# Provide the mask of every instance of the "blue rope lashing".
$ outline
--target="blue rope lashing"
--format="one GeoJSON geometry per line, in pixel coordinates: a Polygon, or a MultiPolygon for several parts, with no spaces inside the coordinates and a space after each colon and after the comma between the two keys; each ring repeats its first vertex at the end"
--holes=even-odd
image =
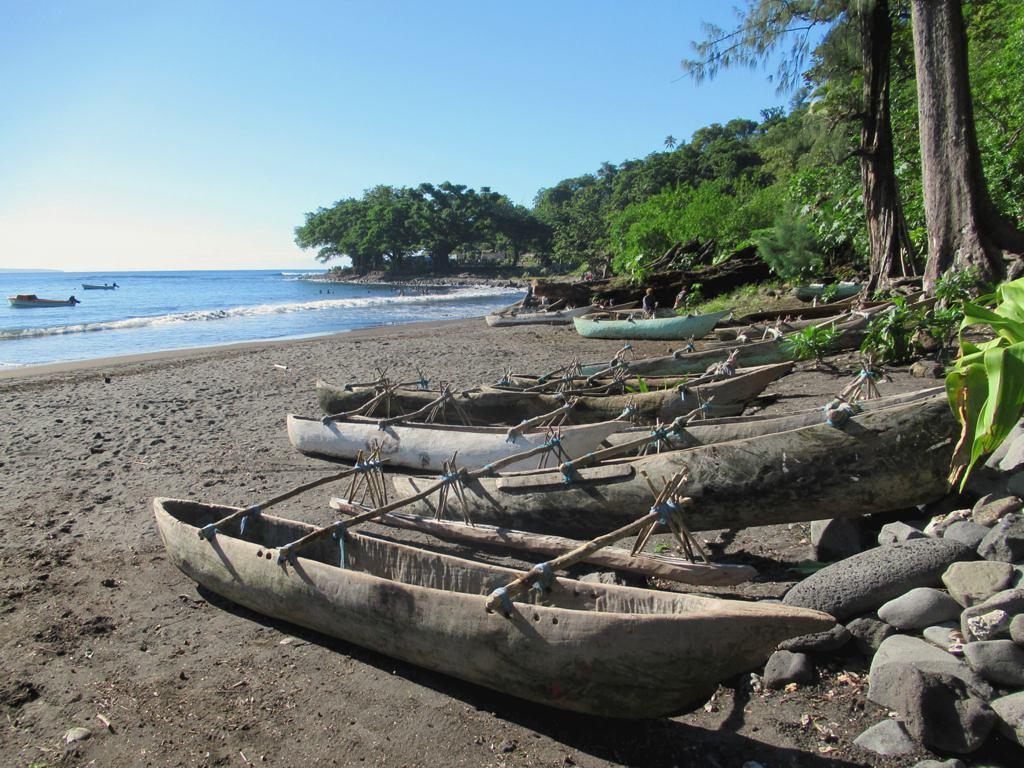
{"type": "Polygon", "coordinates": [[[461,474],[458,470],[457,472],[448,473],[441,476],[440,481],[445,484],[449,484],[455,482],[460,478],[461,474]]]}
{"type": "Polygon", "coordinates": [[[629,416],[635,415],[637,412],[637,407],[632,404],[627,404],[618,418],[625,418],[629,416]]]}
{"type": "Polygon", "coordinates": [[[713,407],[711,401],[706,401],[698,406],[697,410],[706,413],[710,412],[713,407]]]}
{"type": "Polygon", "coordinates": [[[575,474],[571,471],[562,471],[562,480],[564,484],[568,485],[573,483],[575,478],[575,474]]]}
{"type": "Polygon", "coordinates": [[[283,565],[290,561],[292,556],[291,550],[289,546],[284,546],[279,549],[278,553],[277,562],[279,565],[283,565]]]}
{"type": "Polygon", "coordinates": [[[839,403],[832,401],[824,406],[822,410],[825,417],[826,424],[832,427],[841,428],[856,412],[853,405],[847,402],[839,403]]]}
{"type": "Polygon", "coordinates": [[[560,446],[562,442],[562,438],[559,436],[555,436],[548,440],[543,444],[543,447],[550,449],[560,446]]]}
{"type": "Polygon", "coordinates": [[[249,522],[250,518],[257,518],[261,515],[261,510],[259,506],[254,506],[247,510],[245,515],[242,516],[239,530],[240,536],[244,536],[249,522]]]}
{"type": "Polygon", "coordinates": [[[507,615],[511,615],[513,611],[513,603],[508,591],[505,587],[501,587],[491,592],[490,598],[497,598],[501,603],[502,609],[507,615]]]}
{"type": "Polygon", "coordinates": [[[421,376],[419,380],[419,388],[422,390],[427,390],[429,387],[429,381],[426,377],[421,376]]]}
{"type": "Polygon", "coordinates": [[[876,375],[874,371],[866,369],[862,369],[859,374],[859,379],[866,379],[875,378],[876,375]]]}
{"type": "Polygon", "coordinates": [[[378,468],[378,467],[382,466],[382,462],[378,460],[368,460],[370,461],[358,462],[353,465],[353,469],[358,473],[368,472],[378,468]]]}
{"type": "Polygon", "coordinates": [[[651,437],[656,440],[664,440],[676,430],[672,428],[660,427],[652,430],[651,433],[651,437]]]}
{"type": "Polygon", "coordinates": [[[211,541],[219,532],[214,523],[210,523],[199,530],[199,537],[206,540],[211,541]]]}
{"type": "MultiPolygon", "coordinates": [[[[343,569],[347,569],[347,563],[345,543],[347,534],[344,527],[339,527],[339,529],[332,533],[332,538],[338,541],[339,551],[339,567],[343,569]]],[[[340,521],[337,525],[341,526],[340,521]]]]}
{"type": "Polygon", "coordinates": [[[696,349],[695,344],[691,341],[686,345],[685,350],[687,352],[694,352],[696,349]]]}
{"type": "Polygon", "coordinates": [[[536,579],[531,585],[531,589],[537,590],[538,592],[542,592],[550,588],[554,580],[554,572],[549,562],[544,562],[536,564],[532,567],[530,572],[537,575],[536,579]]]}
{"type": "Polygon", "coordinates": [[[656,512],[659,516],[659,523],[666,526],[668,525],[672,515],[677,509],[676,503],[670,501],[659,504],[653,505],[648,512],[656,512]]]}
{"type": "Polygon", "coordinates": [[[347,392],[351,392],[354,390],[353,389],[352,385],[347,383],[343,386],[343,390],[347,392]]]}
{"type": "Polygon", "coordinates": [[[633,349],[632,345],[628,343],[623,345],[622,350],[623,351],[629,351],[633,349]]]}

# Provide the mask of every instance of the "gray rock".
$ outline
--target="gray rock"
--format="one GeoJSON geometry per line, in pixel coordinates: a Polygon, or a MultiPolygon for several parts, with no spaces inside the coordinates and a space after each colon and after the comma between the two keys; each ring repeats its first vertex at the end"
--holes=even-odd
{"type": "Polygon", "coordinates": [[[861,552],[864,548],[864,537],[863,522],[858,518],[837,518],[812,521],[810,525],[810,540],[817,561],[826,562],[841,560],[861,552]]]}
{"type": "Polygon", "coordinates": [[[924,760],[917,763],[912,768],[966,768],[964,761],[954,758],[942,761],[938,760],[924,760]]]}
{"type": "Polygon", "coordinates": [[[897,521],[882,526],[878,535],[877,541],[880,546],[884,546],[915,539],[924,538],[925,534],[920,530],[904,522],[897,521]]]}
{"type": "Polygon", "coordinates": [[[947,622],[925,628],[922,633],[924,640],[945,651],[952,653],[956,651],[962,653],[963,638],[958,623],[947,622]]]}
{"type": "Polygon", "coordinates": [[[1024,614],[1020,614],[1012,618],[1010,628],[1010,636],[1013,642],[1014,642],[1021,646],[1024,646],[1024,614]]]}
{"type": "Polygon", "coordinates": [[[886,603],[877,610],[879,618],[900,630],[920,629],[937,623],[959,618],[962,608],[947,592],[929,587],[920,587],[911,590],[905,594],[886,603]]]}
{"type": "Polygon", "coordinates": [[[1024,471],[1018,471],[1011,475],[1006,484],[1006,490],[1013,495],[1024,497],[1024,471]]]}
{"type": "MultiPolygon", "coordinates": [[[[965,609],[961,616],[961,630],[966,640],[983,639],[996,639],[992,637],[979,637],[973,631],[970,625],[971,620],[985,615],[997,610],[1004,611],[1011,620],[1013,616],[1024,613],[1024,589],[1017,588],[1000,591],[982,602],[965,609]]],[[[1008,624],[1005,631],[1009,631],[1008,624]]]]}
{"type": "MultiPolygon", "coordinates": [[[[961,679],[984,699],[992,698],[993,691],[991,686],[965,663],[951,654],[941,650],[921,639],[905,635],[896,634],[886,639],[881,645],[872,660],[869,673],[871,684],[877,680],[881,686],[881,676],[887,666],[894,665],[912,666],[925,671],[946,674],[961,679]]],[[[869,699],[876,701],[871,696],[871,688],[869,683],[869,699]]],[[[881,699],[875,703],[883,703],[881,699]]]]}
{"type": "Polygon", "coordinates": [[[946,529],[951,525],[957,522],[971,519],[971,509],[956,509],[946,514],[933,517],[926,525],[923,530],[925,535],[931,537],[941,537],[946,529]]]}
{"type": "Polygon", "coordinates": [[[958,541],[975,550],[990,531],[990,529],[971,520],[965,520],[953,523],[944,530],[942,534],[943,538],[949,540],[958,541]]]}
{"type": "Polygon", "coordinates": [[[849,631],[841,624],[837,624],[831,629],[825,632],[801,636],[785,641],[778,646],[779,650],[783,650],[802,653],[815,653],[822,654],[834,652],[840,649],[853,639],[849,631]]]}
{"type": "Polygon", "coordinates": [[[1013,567],[1007,563],[991,561],[968,561],[953,563],[942,576],[942,581],[951,595],[960,605],[967,607],[982,602],[998,592],[1007,588],[1012,584],[1015,574],[1013,567]]]}
{"type": "Polygon", "coordinates": [[[895,634],[896,630],[890,625],[882,621],[869,617],[861,617],[851,621],[847,625],[847,629],[853,637],[860,652],[867,656],[872,656],[877,650],[885,639],[895,634]]]}
{"type": "Polygon", "coordinates": [[[1024,747],[1024,691],[992,700],[990,705],[999,718],[998,728],[1002,734],[1024,747]]]}
{"type": "Polygon", "coordinates": [[[82,727],[74,727],[65,732],[63,739],[66,744],[70,744],[86,740],[91,737],[91,732],[89,729],[82,727]]]}
{"type": "Polygon", "coordinates": [[[972,552],[962,544],[946,540],[922,538],[917,540],[872,549],[826,567],[794,586],[785,596],[783,602],[789,605],[813,608],[829,613],[841,621],[852,616],[868,612],[915,587],[937,585],[943,573],[951,563],[969,558],[972,552]]]}
{"type": "Polygon", "coordinates": [[[986,467],[995,468],[1005,472],[1014,472],[1024,461],[1024,420],[1020,420],[1011,430],[1000,444],[992,453],[985,462],[986,467]],[[1014,453],[1011,455],[1011,448],[1014,453]]]}
{"type": "Polygon", "coordinates": [[[778,650],[772,654],[766,665],[763,677],[764,685],[770,689],[781,689],[790,683],[804,684],[813,682],[815,678],[815,669],[810,657],[803,653],[796,653],[784,650],[778,650]]]}
{"type": "Polygon", "coordinates": [[[895,661],[894,655],[886,645],[902,639],[913,641],[917,639],[895,635],[884,643],[871,666],[868,698],[875,703],[896,711],[902,717],[911,736],[930,748],[955,753],[969,753],[980,747],[995,724],[996,716],[975,689],[952,671],[971,673],[951,656],[921,641],[916,641],[930,653],[949,657],[953,662],[942,661],[926,668],[929,662],[920,660],[912,663],[895,661]],[[876,667],[881,656],[884,663],[876,667]]]}
{"type": "Polygon", "coordinates": [[[1012,618],[1005,610],[996,609],[980,615],[968,617],[966,622],[970,635],[967,639],[971,641],[984,641],[1004,638],[1009,636],[1012,618]]]}
{"type": "Polygon", "coordinates": [[[1017,496],[1011,495],[998,496],[993,494],[985,494],[975,505],[972,510],[972,521],[990,528],[1000,519],[1006,515],[1020,511],[1024,507],[1024,503],[1017,496]]]}
{"type": "Polygon", "coordinates": [[[977,548],[978,553],[985,559],[1011,563],[1024,560],[1024,516],[1017,514],[1012,514],[1004,517],[992,527],[977,548]]]}
{"type": "Polygon", "coordinates": [[[964,656],[968,664],[984,678],[1002,687],[1017,687],[1024,686],[1024,650],[1011,640],[973,641],[964,645],[964,656]]]}
{"type": "Polygon", "coordinates": [[[895,756],[909,753],[915,751],[917,746],[911,738],[902,724],[895,720],[888,719],[871,726],[854,739],[854,744],[862,749],[884,756],[895,756]]]}
{"type": "Polygon", "coordinates": [[[941,363],[931,360],[926,360],[922,359],[917,361],[910,366],[909,373],[912,377],[923,378],[940,378],[943,374],[944,369],[941,363]]]}

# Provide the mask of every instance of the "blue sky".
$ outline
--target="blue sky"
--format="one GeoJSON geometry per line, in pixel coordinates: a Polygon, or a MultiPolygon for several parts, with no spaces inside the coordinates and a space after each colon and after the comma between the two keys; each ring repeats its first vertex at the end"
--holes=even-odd
{"type": "Polygon", "coordinates": [[[490,187],[528,205],[539,187],[660,149],[666,134],[685,140],[700,126],[737,117],[757,117],[761,108],[785,104],[761,69],[727,72],[700,87],[681,75],[680,60],[689,56],[703,20],[730,25],[732,3],[654,0],[637,3],[576,0],[516,3],[445,1],[285,2],[0,0],[0,267],[44,267],[74,270],[318,266],[312,254],[294,246],[292,231],[306,212],[380,183],[402,185],[445,181],[490,187]]]}

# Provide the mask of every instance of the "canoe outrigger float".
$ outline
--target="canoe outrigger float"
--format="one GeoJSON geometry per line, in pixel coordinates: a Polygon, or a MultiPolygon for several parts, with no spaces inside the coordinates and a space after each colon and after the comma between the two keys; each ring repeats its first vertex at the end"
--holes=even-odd
{"type": "Polygon", "coordinates": [[[724,679],[756,667],[786,638],[829,630],[835,621],[825,613],[775,604],[738,601],[611,585],[583,583],[554,575],[571,557],[565,556],[540,564],[527,573],[429,552],[347,529],[359,517],[320,528],[256,511],[159,497],[152,502],[156,523],[172,564],[208,590],[259,613],[293,623],[420,666],[523,699],[573,711],[620,718],[660,717],[700,706],[724,679]]]}

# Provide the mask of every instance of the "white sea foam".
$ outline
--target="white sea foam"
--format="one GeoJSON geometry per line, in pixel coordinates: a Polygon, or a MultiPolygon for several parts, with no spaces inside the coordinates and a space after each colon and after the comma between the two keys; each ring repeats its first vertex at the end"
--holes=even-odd
{"type": "Polygon", "coordinates": [[[448,293],[398,296],[390,295],[378,295],[309,301],[295,303],[243,306],[224,309],[173,313],[162,315],[47,327],[0,330],[0,341],[101,331],[133,329],[186,323],[281,314],[343,309],[385,308],[390,306],[460,302],[468,299],[494,297],[521,292],[517,289],[486,286],[456,289],[448,293]]]}

